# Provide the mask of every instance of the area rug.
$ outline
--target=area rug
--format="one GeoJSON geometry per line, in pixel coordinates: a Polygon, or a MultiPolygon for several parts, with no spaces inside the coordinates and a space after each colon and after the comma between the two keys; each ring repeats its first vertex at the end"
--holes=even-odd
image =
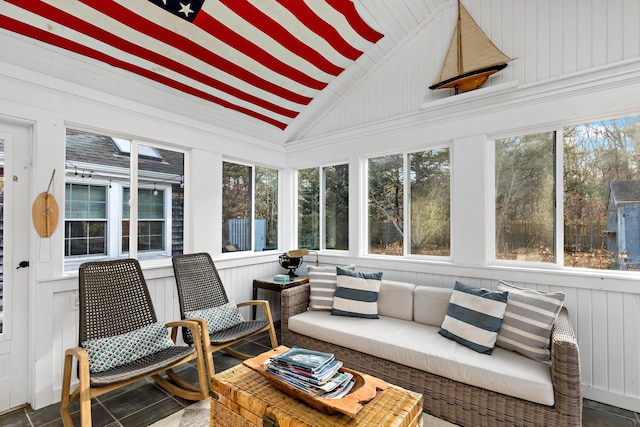
{"type": "MultiPolygon", "coordinates": [[[[209,426],[210,407],[208,399],[196,403],[153,424],[151,427],[200,427],[209,426]]],[[[425,413],[423,413],[423,427],[456,427],[455,425],[425,413]]]]}

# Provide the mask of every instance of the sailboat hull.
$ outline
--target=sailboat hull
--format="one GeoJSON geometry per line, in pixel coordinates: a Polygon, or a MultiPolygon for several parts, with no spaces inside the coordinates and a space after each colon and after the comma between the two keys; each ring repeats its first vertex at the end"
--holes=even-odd
{"type": "Polygon", "coordinates": [[[465,73],[435,84],[428,88],[432,90],[436,89],[453,88],[458,92],[464,92],[477,89],[485,83],[491,75],[506,68],[507,64],[505,63],[500,64],[465,73]]]}

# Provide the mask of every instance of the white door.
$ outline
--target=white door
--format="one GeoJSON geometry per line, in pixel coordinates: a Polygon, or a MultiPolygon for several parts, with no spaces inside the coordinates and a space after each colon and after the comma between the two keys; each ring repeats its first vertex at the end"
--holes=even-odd
{"type": "Polygon", "coordinates": [[[0,194],[0,413],[27,403],[28,399],[29,370],[28,363],[28,321],[29,267],[17,268],[22,261],[28,261],[28,245],[31,228],[31,207],[28,199],[29,191],[29,165],[31,138],[31,128],[0,122],[0,169],[2,178],[0,194]]]}

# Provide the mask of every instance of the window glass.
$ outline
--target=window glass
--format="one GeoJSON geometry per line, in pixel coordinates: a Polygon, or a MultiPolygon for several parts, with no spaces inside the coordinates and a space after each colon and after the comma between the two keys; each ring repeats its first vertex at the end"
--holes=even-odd
{"type": "Polygon", "coordinates": [[[403,223],[404,219],[404,178],[403,157],[402,153],[386,156],[368,159],[368,212],[369,234],[369,253],[373,254],[394,255],[403,255],[404,233],[403,223]]]}
{"type": "Polygon", "coordinates": [[[450,169],[449,148],[439,149],[409,154],[410,181],[411,253],[421,255],[450,256],[450,169]]]}
{"type": "Polygon", "coordinates": [[[252,167],[228,162],[223,162],[223,196],[222,204],[223,214],[222,218],[223,252],[242,251],[247,251],[251,250],[251,227],[253,178],[252,167]]]}
{"type": "Polygon", "coordinates": [[[564,265],[568,267],[622,270],[640,270],[640,115],[565,127],[563,131],[564,173],[564,265]]]}
{"type": "Polygon", "coordinates": [[[310,168],[298,170],[298,247],[303,248],[317,250],[319,249],[320,223],[319,225],[320,211],[320,205],[319,168],[310,168]]]}
{"type": "Polygon", "coordinates": [[[502,260],[511,260],[545,262],[555,262],[555,132],[540,133],[495,140],[495,226],[496,258],[502,260]]]}
{"type": "Polygon", "coordinates": [[[71,183],[66,183],[65,188],[65,256],[102,255],[107,255],[107,200],[106,196],[107,186],[101,186],[71,183]]]}
{"type": "Polygon", "coordinates": [[[255,251],[274,250],[278,249],[278,171],[264,167],[256,166],[255,191],[255,251]]]}
{"type": "Polygon", "coordinates": [[[349,246],[349,169],[348,164],[323,167],[324,184],[325,188],[322,194],[324,194],[325,217],[324,227],[325,249],[348,250],[349,246]]]}

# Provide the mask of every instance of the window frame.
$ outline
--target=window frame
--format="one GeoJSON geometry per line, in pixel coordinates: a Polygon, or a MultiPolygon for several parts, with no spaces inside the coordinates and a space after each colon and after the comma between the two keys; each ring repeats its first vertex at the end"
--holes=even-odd
{"type": "MultiPolygon", "coordinates": [[[[328,249],[326,246],[326,186],[325,169],[338,166],[346,166],[348,170],[348,176],[347,185],[351,186],[352,167],[349,161],[340,162],[339,161],[315,166],[305,167],[296,169],[294,174],[295,186],[295,214],[294,243],[296,248],[303,248],[300,246],[299,223],[300,194],[299,181],[299,170],[317,169],[318,175],[318,248],[307,248],[314,251],[321,251],[329,253],[344,254],[349,252],[353,244],[348,237],[348,245],[347,249],[328,249]]],[[[348,221],[350,226],[352,214],[351,211],[351,199],[348,203],[349,207],[348,221]]],[[[352,192],[349,189],[349,200],[352,192]]]]}
{"type": "MultiPolygon", "coordinates": [[[[173,199],[172,184],[179,184],[184,189],[189,178],[190,149],[179,146],[130,136],[124,136],[120,133],[94,129],[75,125],[65,125],[65,153],[67,148],[67,129],[92,134],[97,136],[130,141],[128,153],[123,154],[117,144],[115,156],[129,158],[127,167],[114,166],[67,159],[65,154],[65,184],[104,185],[107,189],[107,254],[78,256],[65,256],[64,245],[62,253],[62,274],[74,274],[82,262],[118,259],[125,257],[137,258],[142,266],[165,266],[170,264],[173,251],[173,214],[172,207],[173,199]],[[129,241],[138,241],[138,185],[141,170],[138,163],[140,146],[144,146],[157,153],[158,149],[182,154],[182,176],[161,172],[152,172],[157,176],[156,189],[164,191],[164,249],[160,251],[148,251],[139,253],[137,244],[130,246],[128,251],[122,251],[122,221],[125,220],[123,209],[123,188],[136,188],[131,193],[131,205],[129,213],[130,228],[129,241]],[[75,182],[80,176],[80,170],[88,181],[75,182]]],[[[188,191],[183,192],[184,230],[188,230],[188,215],[190,203],[188,191]]],[[[185,232],[182,237],[182,247],[189,247],[191,239],[185,232]]],[[[143,158],[160,162],[165,161],[155,156],[147,157],[143,158]]],[[[139,188],[153,189],[154,185],[146,183],[139,188]]],[[[63,244],[67,243],[63,235],[63,244]]],[[[148,182],[150,177],[143,179],[148,182]]],[[[64,215],[66,220],[66,210],[64,215]]]]}
{"type": "MultiPolygon", "coordinates": [[[[281,212],[282,199],[281,195],[282,189],[282,173],[281,169],[271,166],[258,163],[250,162],[228,157],[222,157],[220,164],[220,174],[222,187],[220,190],[220,219],[225,222],[223,211],[224,211],[224,199],[222,196],[224,189],[224,163],[230,163],[251,168],[251,193],[250,198],[251,206],[249,218],[251,228],[250,235],[250,250],[225,251],[221,251],[220,256],[227,258],[244,257],[254,255],[263,255],[276,253],[280,250],[282,243],[282,227],[281,223],[282,219],[281,212]],[[277,222],[276,229],[278,234],[275,248],[256,251],[256,189],[257,185],[256,178],[257,167],[269,169],[276,172],[277,176],[277,195],[276,199],[277,205],[277,222]]],[[[226,238],[223,232],[223,224],[220,224],[221,240],[220,244],[223,248],[226,238]]]]}
{"type": "Polygon", "coordinates": [[[362,203],[364,215],[363,224],[364,238],[361,243],[363,256],[372,257],[380,257],[392,260],[417,260],[443,262],[451,262],[454,258],[453,216],[454,184],[454,143],[449,141],[424,147],[408,149],[396,152],[388,152],[369,155],[362,158],[362,173],[363,199],[362,203]],[[449,151],[449,213],[450,217],[449,236],[450,254],[445,256],[417,254],[411,253],[411,180],[406,178],[411,166],[409,160],[411,154],[445,149],[449,151]],[[371,253],[369,245],[370,238],[369,213],[369,159],[395,155],[402,155],[403,180],[402,184],[403,192],[403,240],[402,244],[403,252],[400,256],[392,255],[371,253]]]}

